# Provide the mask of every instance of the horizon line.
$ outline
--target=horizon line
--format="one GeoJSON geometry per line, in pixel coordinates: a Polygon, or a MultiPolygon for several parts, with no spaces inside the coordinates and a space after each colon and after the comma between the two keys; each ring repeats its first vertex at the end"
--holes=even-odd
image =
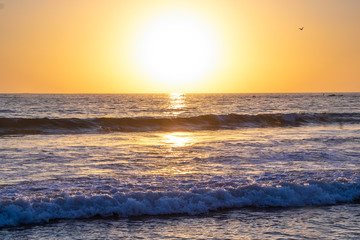
{"type": "Polygon", "coordinates": [[[92,95],[99,94],[110,94],[112,95],[119,94],[117,95],[124,94],[172,94],[176,93],[181,94],[302,94],[300,93],[307,94],[315,94],[342,93],[360,93],[360,91],[343,91],[339,92],[335,91],[329,91],[319,92],[313,91],[315,92],[122,92],[116,93],[112,92],[104,92],[100,93],[92,92],[82,92],[84,93],[72,92],[67,93],[61,92],[0,92],[0,94],[40,94],[57,94],[61,95],[72,94],[94,94],[92,95]]]}

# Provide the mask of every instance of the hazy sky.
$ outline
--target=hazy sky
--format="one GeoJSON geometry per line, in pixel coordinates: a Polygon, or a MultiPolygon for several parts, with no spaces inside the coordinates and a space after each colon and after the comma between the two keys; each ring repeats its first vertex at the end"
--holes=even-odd
{"type": "Polygon", "coordinates": [[[0,0],[0,93],[30,92],[39,93],[114,93],[181,92],[360,92],[360,0],[355,0],[222,0],[162,0],[134,0],[130,1],[112,0],[103,1],[77,0],[0,0]]]}

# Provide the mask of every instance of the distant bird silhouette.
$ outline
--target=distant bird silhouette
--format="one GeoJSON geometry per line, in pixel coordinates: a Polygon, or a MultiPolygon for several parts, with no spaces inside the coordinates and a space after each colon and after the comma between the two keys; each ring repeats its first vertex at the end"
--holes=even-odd
{"type": "Polygon", "coordinates": [[[302,31],[304,28],[305,27],[301,27],[298,29],[302,31]]]}

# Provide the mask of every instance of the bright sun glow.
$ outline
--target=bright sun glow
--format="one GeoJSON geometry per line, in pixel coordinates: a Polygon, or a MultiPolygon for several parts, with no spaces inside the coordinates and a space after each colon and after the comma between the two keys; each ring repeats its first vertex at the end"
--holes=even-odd
{"type": "Polygon", "coordinates": [[[192,140],[190,133],[180,132],[175,132],[173,133],[172,133],[164,135],[165,141],[168,144],[174,147],[182,147],[190,143],[192,140]]]}
{"type": "Polygon", "coordinates": [[[138,33],[134,46],[134,56],[135,63],[146,76],[155,80],[171,91],[182,91],[209,76],[218,66],[220,47],[217,35],[208,23],[198,16],[182,11],[171,11],[156,16],[148,21],[138,33]]]}

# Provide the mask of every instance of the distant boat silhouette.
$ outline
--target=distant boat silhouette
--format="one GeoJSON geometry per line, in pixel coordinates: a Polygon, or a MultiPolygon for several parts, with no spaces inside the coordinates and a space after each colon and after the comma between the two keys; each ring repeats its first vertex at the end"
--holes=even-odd
{"type": "Polygon", "coordinates": [[[301,27],[298,29],[302,31],[304,28],[305,27],[301,27]]]}

